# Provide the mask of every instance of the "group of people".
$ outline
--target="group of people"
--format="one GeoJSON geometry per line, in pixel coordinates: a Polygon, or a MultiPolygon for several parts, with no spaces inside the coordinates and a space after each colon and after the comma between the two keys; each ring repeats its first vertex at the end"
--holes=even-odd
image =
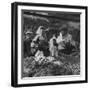
{"type": "Polygon", "coordinates": [[[41,56],[48,56],[46,55],[53,57],[58,57],[58,51],[64,49],[64,42],[70,42],[72,39],[72,35],[68,34],[68,37],[67,38],[63,38],[63,34],[62,36],[63,32],[64,31],[59,32],[59,36],[58,34],[57,38],[55,34],[51,35],[53,36],[48,40],[50,41],[46,41],[44,36],[43,35],[43,31],[45,32],[45,31],[49,31],[49,28],[45,30],[46,29],[43,30],[43,27],[44,26],[39,26],[36,32],[36,36],[34,37],[30,43],[30,52],[35,54],[33,55],[38,57],[41,56]]]}

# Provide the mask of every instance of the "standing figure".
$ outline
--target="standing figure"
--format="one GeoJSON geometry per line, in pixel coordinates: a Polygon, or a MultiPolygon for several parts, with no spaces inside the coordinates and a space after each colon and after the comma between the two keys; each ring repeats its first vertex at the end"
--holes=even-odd
{"type": "Polygon", "coordinates": [[[43,32],[43,26],[39,26],[39,27],[36,32],[36,36],[34,37],[33,41],[37,41],[39,39],[40,40],[44,40],[44,38],[42,34],[43,32]]]}
{"type": "Polygon", "coordinates": [[[58,52],[57,47],[56,38],[54,34],[53,37],[50,39],[49,44],[50,55],[53,57],[57,57],[58,56],[58,52]]]}
{"type": "Polygon", "coordinates": [[[62,32],[60,32],[59,36],[58,36],[56,41],[57,41],[58,46],[58,50],[64,49],[63,44],[64,39],[63,38],[62,32]]]}
{"type": "Polygon", "coordinates": [[[43,32],[43,26],[39,26],[36,32],[36,35],[32,41],[31,45],[32,51],[36,51],[37,49],[41,49],[42,48],[42,44],[44,40],[44,38],[42,34],[43,32]]]}
{"type": "Polygon", "coordinates": [[[25,33],[25,37],[23,43],[24,56],[25,57],[29,57],[30,55],[30,45],[31,41],[30,36],[32,32],[28,31],[25,33]]]}

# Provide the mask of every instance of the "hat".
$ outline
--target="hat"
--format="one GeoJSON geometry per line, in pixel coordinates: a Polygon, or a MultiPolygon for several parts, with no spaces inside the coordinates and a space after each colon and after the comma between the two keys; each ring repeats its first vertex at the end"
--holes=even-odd
{"type": "Polygon", "coordinates": [[[29,31],[26,31],[25,34],[31,34],[33,32],[29,31]]]}

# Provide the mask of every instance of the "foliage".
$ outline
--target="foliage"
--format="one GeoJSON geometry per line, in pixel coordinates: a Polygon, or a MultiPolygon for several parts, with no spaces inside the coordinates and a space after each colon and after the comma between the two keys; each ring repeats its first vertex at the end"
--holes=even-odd
{"type": "Polygon", "coordinates": [[[35,58],[33,57],[29,57],[25,58],[23,62],[24,62],[24,64],[23,77],[36,77],[45,76],[49,76],[64,75],[79,75],[80,73],[80,59],[79,61],[80,57],[78,56],[79,57],[75,57],[78,55],[74,56],[67,56],[63,55],[59,57],[52,61],[51,61],[48,59],[47,58],[43,60],[42,60],[41,64],[39,61],[35,61],[35,58]]]}

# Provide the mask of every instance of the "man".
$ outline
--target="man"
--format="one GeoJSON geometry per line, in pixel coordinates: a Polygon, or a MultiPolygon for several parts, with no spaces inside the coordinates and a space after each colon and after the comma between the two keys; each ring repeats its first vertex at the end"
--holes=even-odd
{"type": "Polygon", "coordinates": [[[72,40],[72,35],[68,33],[67,34],[67,35],[65,39],[65,42],[71,42],[72,40]]]}
{"type": "Polygon", "coordinates": [[[25,33],[25,38],[23,44],[23,46],[24,50],[23,48],[24,52],[24,57],[27,57],[28,56],[29,58],[30,54],[30,45],[31,41],[30,36],[32,32],[28,31],[25,33]]]}

